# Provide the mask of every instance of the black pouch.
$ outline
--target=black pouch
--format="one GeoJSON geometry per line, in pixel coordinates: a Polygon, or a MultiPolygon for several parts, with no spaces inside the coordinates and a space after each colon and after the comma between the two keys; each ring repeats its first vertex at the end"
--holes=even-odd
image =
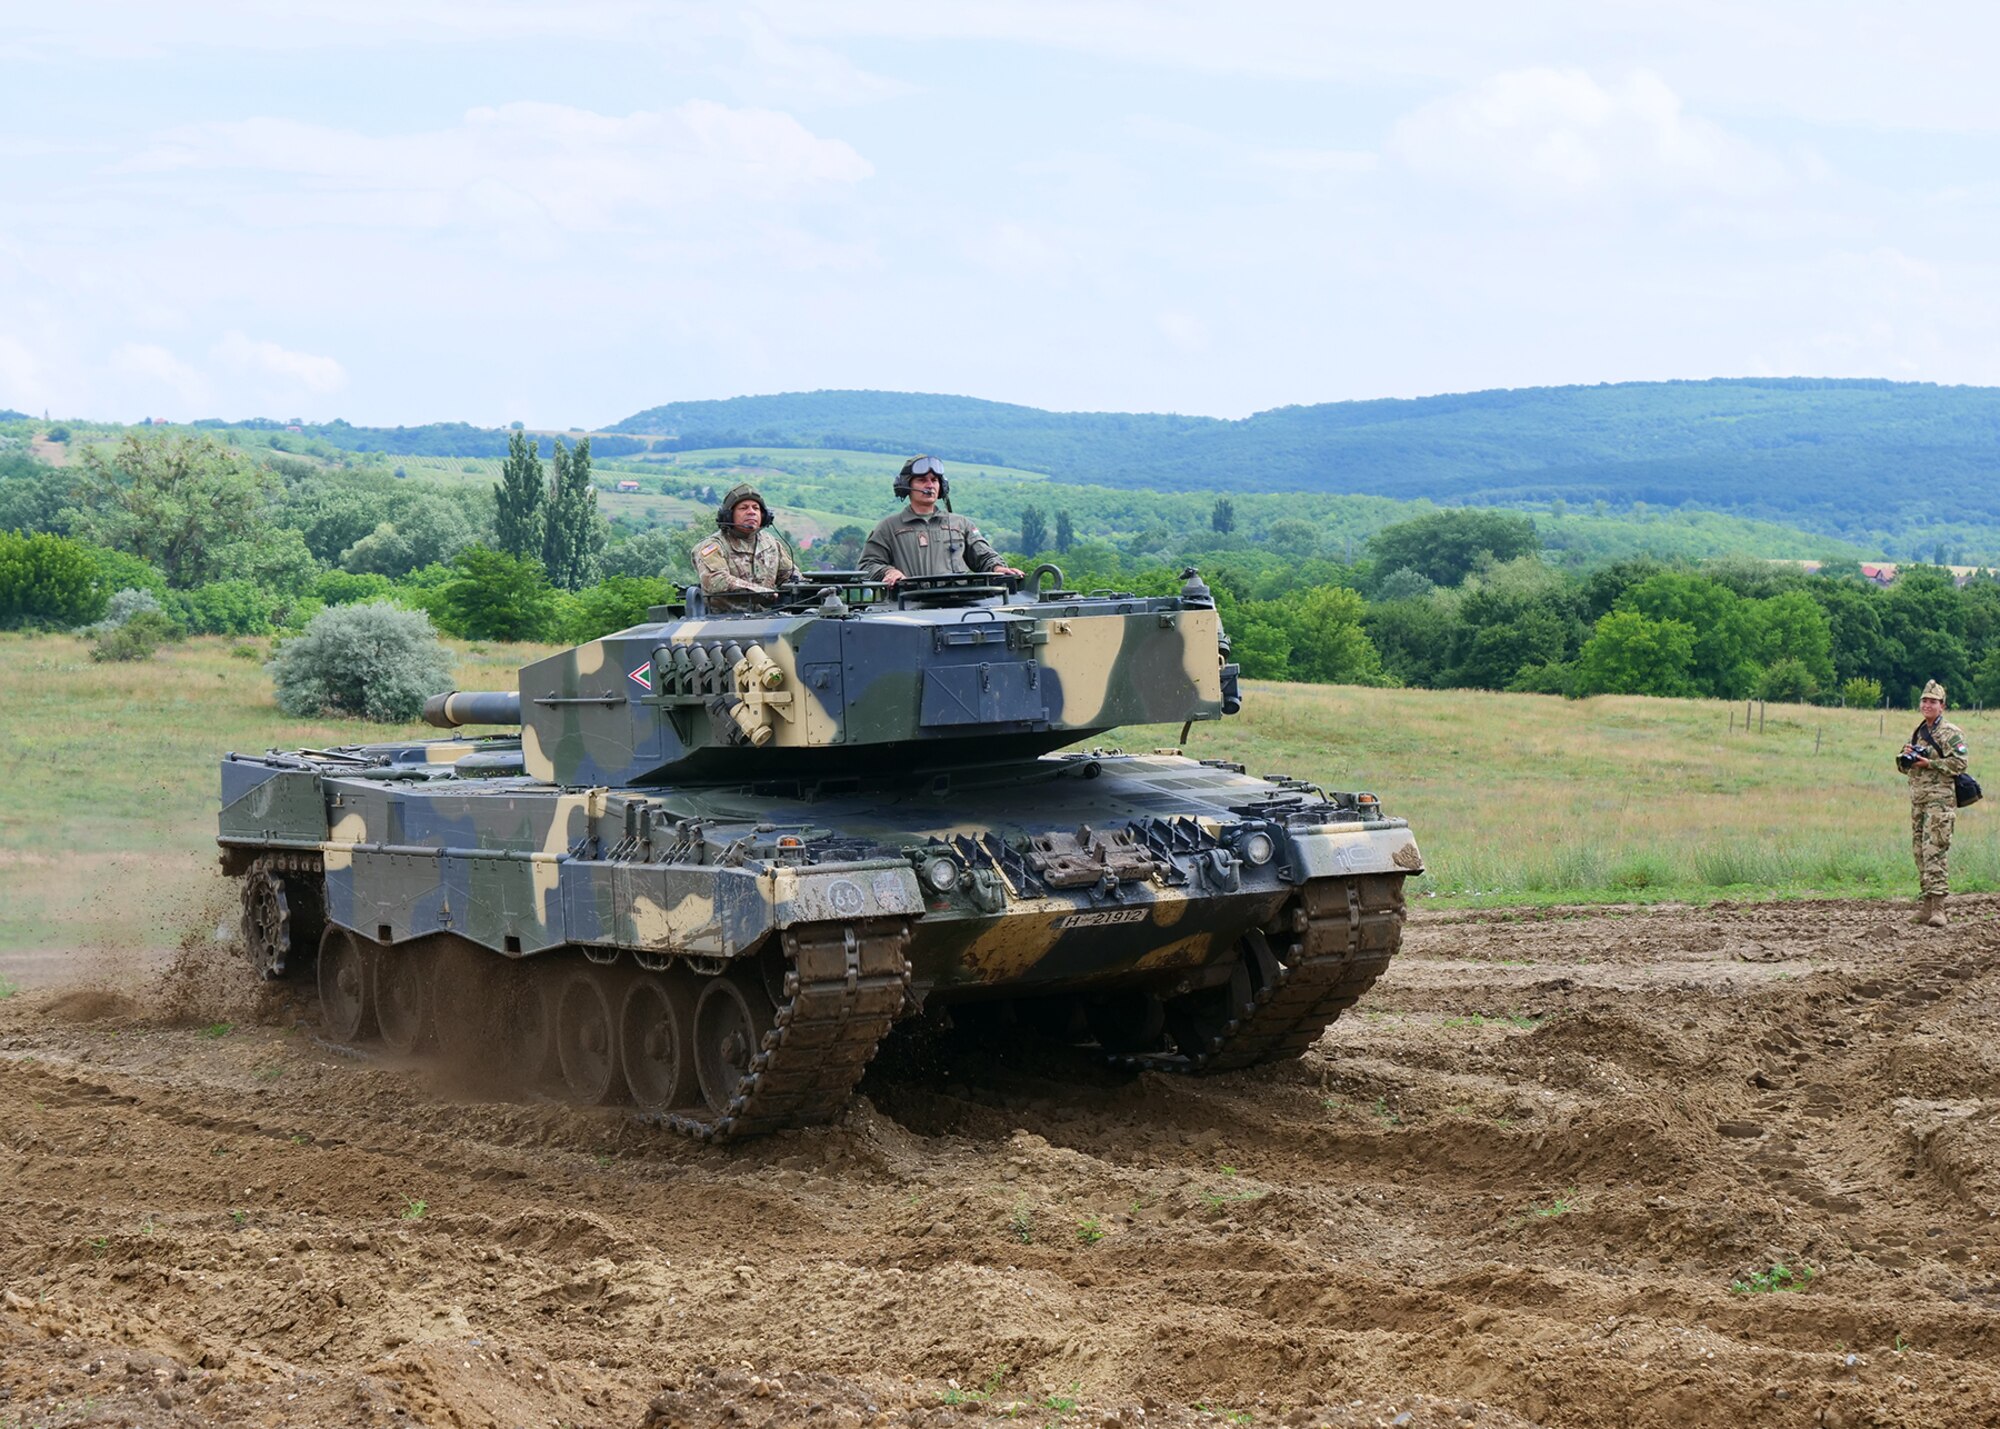
{"type": "Polygon", "coordinates": [[[1955,776],[1955,802],[1958,807],[1966,807],[1979,801],[1983,796],[1983,791],[1977,780],[1967,773],[1962,773],[1955,776]]]}

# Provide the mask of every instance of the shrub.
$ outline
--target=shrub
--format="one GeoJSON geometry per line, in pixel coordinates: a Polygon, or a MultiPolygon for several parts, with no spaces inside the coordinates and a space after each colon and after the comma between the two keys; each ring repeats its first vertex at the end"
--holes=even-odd
{"type": "Polygon", "coordinates": [[[1775,702],[1804,702],[1817,692],[1817,683],[1805,663],[1800,659],[1788,657],[1775,662],[1764,671],[1758,682],[1757,693],[1760,699],[1775,702]]]}
{"type": "Polygon", "coordinates": [[[172,593],[171,600],[185,627],[195,634],[255,635],[270,633],[277,601],[272,594],[247,579],[232,579],[208,583],[187,591],[172,593]]]}
{"type": "Polygon", "coordinates": [[[1869,677],[1854,677],[1842,682],[1839,693],[1842,704],[1849,708],[1873,708],[1882,705],[1882,687],[1879,681],[1869,677]]]}
{"type": "Polygon", "coordinates": [[[612,577],[572,595],[565,595],[559,602],[556,638],[563,643],[580,644],[645,621],[650,607],[671,602],[675,597],[670,583],[663,579],[638,579],[630,577],[612,577]]]}
{"type": "Polygon", "coordinates": [[[90,548],[83,543],[48,534],[23,535],[0,532],[0,628],[30,624],[72,627],[95,618],[104,609],[105,597],[90,548]]]}
{"type": "Polygon", "coordinates": [[[282,644],[271,664],[278,707],[294,716],[346,715],[381,722],[404,722],[418,717],[426,697],[452,688],[453,659],[439,642],[428,616],[379,603],[329,607],[314,618],[303,634],[282,644]]]}
{"type": "Polygon", "coordinates": [[[161,644],[176,641],[181,633],[171,620],[156,608],[139,610],[117,624],[93,627],[95,632],[91,658],[97,662],[149,660],[161,644]]]}
{"type": "Polygon", "coordinates": [[[395,585],[387,576],[373,573],[356,573],[343,570],[330,570],[321,573],[314,582],[311,593],[329,606],[349,604],[388,597],[395,585]]]}
{"type": "Polygon", "coordinates": [[[103,617],[93,629],[100,632],[116,628],[143,613],[164,615],[160,601],[152,591],[144,589],[125,588],[117,591],[109,600],[103,617]]]}
{"type": "Polygon", "coordinates": [[[433,607],[445,629],[466,639],[527,640],[544,638],[550,631],[555,611],[554,593],[539,562],[519,559],[480,547],[473,547],[461,552],[453,562],[453,576],[442,588],[438,604],[433,607]]]}

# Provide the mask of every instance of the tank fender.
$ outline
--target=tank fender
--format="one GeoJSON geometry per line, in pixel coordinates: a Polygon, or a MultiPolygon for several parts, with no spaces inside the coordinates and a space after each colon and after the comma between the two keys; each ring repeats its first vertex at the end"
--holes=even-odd
{"type": "Polygon", "coordinates": [[[318,773],[310,768],[280,765],[252,757],[232,757],[221,764],[222,809],[219,820],[219,838],[224,842],[243,841],[318,842],[326,837],[326,809],[318,773]]]}
{"type": "Polygon", "coordinates": [[[766,869],[776,927],[787,928],[797,924],[888,917],[921,917],[925,910],[925,897],[914,868],[907,860],[885,859],[805,867],[776,866],[766,869]]]}
{"type": "Polygon", "coordinates": [[[736,958],[759,947],[771,932],[801,924],[922,915],[924,904],[913,867],[901,860],[875,860],[799,868],[786,866],[649,865],[571,860],[561,866],[564,921],[571,941],[693,956],[736,958]]]}
{"type": "Polygon", "coordinates": [[[1414,836],[1406,826],[1371,827],[1348,824],[1328,824],[1289,828],[1285,834],[1285,855],[1292,877],[1300,880],[1325,877],[1348,877],[1366,874],[1421,874],[1425,867],[1414,836]]]}

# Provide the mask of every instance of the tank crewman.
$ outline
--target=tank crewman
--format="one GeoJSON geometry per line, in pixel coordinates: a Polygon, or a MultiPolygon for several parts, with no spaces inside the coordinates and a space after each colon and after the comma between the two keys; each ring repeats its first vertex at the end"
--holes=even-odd
{"type": "Polygon", "coordinates": [[[1913,922],[1941,929],[1947,925],[1944,907],[1948,891],[1947,860],[1956,817],[1956,776],[1967,771],[1967,748],[1963,730],[1943,719],[1946,691],[1935,679],[1925,685],[1920,699],[1921,721],[1897,756],[1897,765],[1908,777],[1911,801],[1913,854],[1919,874],[1921,902],[1913,922]]]}
{"type": "Polygon", "coordinates": [[[1006,565],[969,518],[938,507],[950,492],[940,461],[922,454],[905,462],[895,482],[894,493],[908,502],[904,509],[882,519],[868,536],[859,561],[866,577],[893,585],[905,578],[974,573],[1021,576],[1023,571],[1006,565]]]}
{"type": "Polygon", "coordinates": [[[800,579],[800,572],[785,541],[771,528],[772,514],[760,494],[748,484],[739,484],[726,494],[717,512],[718,533],[699,544],[694,553],[694,564],[712,608],[723,611],[755,609],[774,605],[780,584],[800,579]]]}

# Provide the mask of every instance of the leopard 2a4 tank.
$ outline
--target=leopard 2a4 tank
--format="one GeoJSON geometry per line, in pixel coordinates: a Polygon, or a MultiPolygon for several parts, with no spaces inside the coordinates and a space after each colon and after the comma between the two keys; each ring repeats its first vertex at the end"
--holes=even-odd
{"type": "Polygon", "coordinates": [[[315,969],[325,1034],[336,1043],[440,1048],[587,1104],[621,1103],[703,1139],[739,1136],[835,1119],[882,1039],[901,1018],[975,1002],[1011,1001],[1033,1022],[1126,1064],[1204,1074],[1297,1056],[1376,979],[1399,947],[1406,877],[1423,870],[1412,832],[1368,794],[1338,793],[1216,760],[1074,748],[1119,727],[1216,720],[1237,710],[1237,678],[1213,599],[1192,571],[1175,596],[1069,591],[1050,566],[1026,589],[964,576],[875,585],[851,573],[818,573],[751,614],[705,612],[698,590],[648,621],[522,667],[518,693],[443,694],[425,712],[433,725],[518,726],[518,734],[230,756],[222,762],[221,861],[242,883],[246,948],[268,976],[315,969]]]}

